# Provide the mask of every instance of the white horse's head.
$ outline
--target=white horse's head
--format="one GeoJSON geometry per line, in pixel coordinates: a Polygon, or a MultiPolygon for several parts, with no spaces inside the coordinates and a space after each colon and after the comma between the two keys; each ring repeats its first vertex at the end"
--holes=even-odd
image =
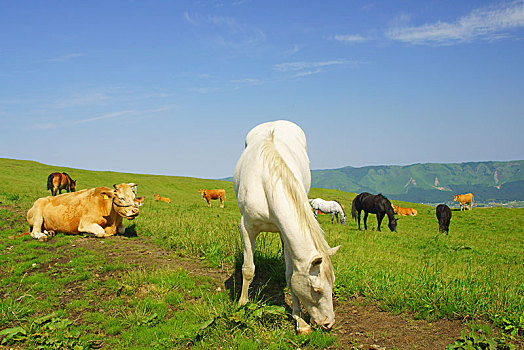
{"type": "Polygon", "coordinates": [[[323,328],[323,329],[328,330],[332,328],[335,321],[335,314],[333,308],[332,293],[335,277],[331,262],[329,257],[335,254],[341,246],[329,249],[328,255],[324,258],[320,255],[313,256],[306,266],[294,272],[291,278],[291,288],[311,317],[311,321],[323,328]]]}

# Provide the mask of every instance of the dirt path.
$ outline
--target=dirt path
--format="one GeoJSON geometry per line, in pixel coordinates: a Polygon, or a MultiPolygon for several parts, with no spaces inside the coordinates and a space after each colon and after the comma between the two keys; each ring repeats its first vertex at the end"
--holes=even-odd
{"type": "Polygon", "coordinates": [[[383,311],[377,306],[362,298],[358,298],[350,302],[338,303],[336,310],[338,324],[335,331],[340,342],[344,344],[352,344],[358,348],[369,349],[443,349],[459,337],[461,331],[466,326],[459,321],[441,320],[432,323],[422,320],[416,320],[406,314],[396,316],[383,311]]]}
{"type": "MultiPolygon", "coordinates": [[[[337,348],[353,349],[443,349],[459,337],[461,331],[466,326],[459,321],[442,320],[431,323],[421,320],[415,320],[409,314],[393,315],[383,311],[376,305],[363,298],[358,298],[347,301],[335,301],[337,323],[333,331],[338,339],[337,348]]],[[[91,238],[78,238],[71,249],[78,247],[100,251],[110,262],[114,261],[131,262],[139,268],[168,268],[179,267],[195,275],[202,275],[212,278],[218,288],[228,288],[226,281],[238,280],[240,273],[235,271],[230,267],[219,269],[214,269],[206,267],[197,259],[178,256],[176,252],[167,250],[156,245],[150,238],[144,237],[129,238],[116,236],[107,239],[119,241],[117,244],[109,244],[103,240],[91,238]]],[[[255,278],[254,284],[262,284],[266,281],[259,281],[255,278]]],[[[290,299],[288,295],[285,302],[290,304],[290,299]]]]}

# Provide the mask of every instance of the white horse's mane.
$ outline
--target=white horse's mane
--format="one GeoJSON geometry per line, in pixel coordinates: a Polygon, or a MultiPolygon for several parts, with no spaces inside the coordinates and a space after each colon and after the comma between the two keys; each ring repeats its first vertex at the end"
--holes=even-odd
{"type": "Polygon", "coordinates": [[[308,199],[303,187],[299,183],[295,176],[278,151],[274,142],[274,130],[272,130],[262,146],[262,153],[265,164],[270,170],[272,185],[275,185],[280,179],[286,195],[292,202],[296,210],[295,212],[299,221],[306,229],[310,234],[316,249],[322,257],[326,267],[325,274],[332,285],[333,268],[329,253],[330,247],[324,237],[324,232],[311,210],[308,199]]]}
{"type": "Polygon", "coordinates": [[[343,215],[346,216],[346,214],[344,208],[341,203],[337,200],[332,200],[335,202],[339,205],[343,215]]]}

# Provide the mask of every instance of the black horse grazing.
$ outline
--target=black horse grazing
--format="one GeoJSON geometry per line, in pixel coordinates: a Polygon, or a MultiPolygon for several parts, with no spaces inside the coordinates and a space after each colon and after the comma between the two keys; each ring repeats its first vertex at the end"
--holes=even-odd
{"type": "Polygon", "coordinates": [[[439,204],[436,208],[436,214],[439,225],[439,229],[441,233],[446,232],[447,235],[449,232],[449,226],[452,214],[452,213],[449,207],[445,204],[439,204]]]}
{"type": "Polygon", "coordinates": [[[364,226],[367,231],[367,217],[369,213],[376,214],[378,222],[378,231],[381,231],[380,227],[383,219],[386,213],[389,219],[389,223],[388,226],[390,230],[396,232],[397,220],[394,216],[394,212],[391,203],[386,197],[381,194],[375,195],[365,192],[363,192],[355,197],[352,203],[351,213],[353,218],[358,220],[358,228],[360,231],[360,214],[363,209],[364,211],[364,226]]]}

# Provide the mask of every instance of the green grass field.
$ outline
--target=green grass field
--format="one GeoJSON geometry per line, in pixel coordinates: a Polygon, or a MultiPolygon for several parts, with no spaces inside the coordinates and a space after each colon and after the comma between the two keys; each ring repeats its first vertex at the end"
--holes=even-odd
{"type": "MultiPolygon", "coordinates": [[[[0,333],[2,344],[32,348],[37,344],[49,348],[96,348],[101,345],[117,349],[168,348],[214,348],[219,347],[252,349],[323,348],[336,345],[337,338],[317,330],[307,337],[295,335],[288,311],[267,297],[275,285],[285,285],[283,264],[280,259],[280,240],[275,234],[262,234],[257,243],[256,263],[272,282],[253,291],[258,297],[258,301],[239,310],[229,291],[217,287],[211,278],[193,273],[183,266],[198,260],[214,270],[228,267],[239,268],[241,259],[241,242],[238,230],[239,214],[231,182],[178,177],[99,172],[55,167],[27,161],[0,159],[0,228],[1,232],[0,333]],[[27,237],[11,240],[6,237],[29,230],[24,215],[37,198],[49,195],[46,186],[47,176],[54,171],[67,171],[77,182],[77,190],[123,182],[138,183],[138,195],[146,195],[146,201],[137,219],[125,222],[128,230],[137,234],[126,239],[133,243],[140,237],[173,254],[165,268],[160,259],[146,269],[129,259],[118,259],[121,240],[109,238],[103,240],[87,239],[88,247],[80,247],[75,236],[59,235],[44,244],[27,237]],[[198,188],[225,188],[227,193],[226,208],[220,209],[217,201],[209,209],[198,192],[198,188]],[[153,201],[154,193],[171,198],[172,204],[153,201]],[[97,244],[104,249],[93,249],[97,244]]],[[[401,217],[396,233],[388,232],[386,219],[380,232],[376,231],[376,218],[372,214],[368,219],[368,231],[358,231],[355,222],[349,218],[346,226],[329,224],[329,215],[318,216],[331,246],[343,245],[333,260],[336,275],[335,298],[341,303],[359,295],[378,302],[382,308],[393,313],[408,312],[422,319],[456,318],[493,325],[505,329],[507,339],[521,339],[524,329],[524,209],[485,208],[462,212],[453,210],[449,236],[439,233],[433,207],[393,201],[397,205],[417,208],[418,217],[401,217]]],[[[338,199],[349,212],[355,194],[315,188],[310,191],[310,198],[338,199]]]]}

